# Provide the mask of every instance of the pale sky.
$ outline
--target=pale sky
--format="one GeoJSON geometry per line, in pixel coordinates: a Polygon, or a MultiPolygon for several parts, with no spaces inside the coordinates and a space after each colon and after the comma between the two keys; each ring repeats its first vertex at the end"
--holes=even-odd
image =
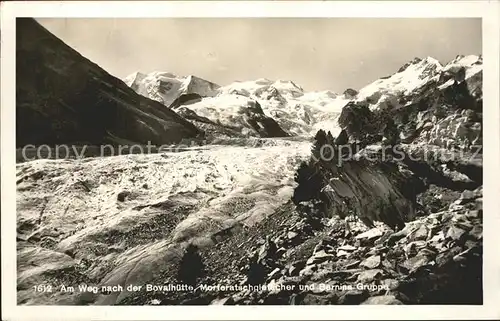
{"type": "Polygon", "coordinates": [[[312,18],[135,18],[46,18],[37,20],[46,28],[83,55],[116,77],[122,78],[134,72],[168,71],[178,75],[196,75],[224,86],[236,80],[252,80],[260,78],[292,80],[307,90],[330,90],[341,93],[348,88],[358,89],[381,77],[394,73],[404,64],[416,57],[434,57],[443,63],[451,60],[459,54],[482,54],[482,42],[481,19],[474,18],[312,18]]]}

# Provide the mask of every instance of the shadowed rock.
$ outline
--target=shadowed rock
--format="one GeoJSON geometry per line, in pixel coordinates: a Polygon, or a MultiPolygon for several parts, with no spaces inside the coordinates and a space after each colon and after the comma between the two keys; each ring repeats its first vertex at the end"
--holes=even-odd
{"type": "Polygon", "coordinates": [[[18,18],[16,26],[16,145],[20,147],[29,144],[39,145],[44,144],[114,144],[123,140],[136,143],[150,143],[159,145],[171,142],[177,142],[184,138],[195,137],[202,134],[196,127],[161,104],[139,95],[120,80],[110,75],[97,65],[82,56],[48,31],[31,18],[18,18]]]}

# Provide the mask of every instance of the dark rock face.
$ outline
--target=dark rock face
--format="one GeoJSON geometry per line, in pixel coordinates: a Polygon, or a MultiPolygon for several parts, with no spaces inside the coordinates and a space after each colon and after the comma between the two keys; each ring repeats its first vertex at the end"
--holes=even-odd
{"type": "Polygon", "coordinates": [[[246,115],[247,121],[254,130],[259,133],[260,137],[289,137],[290,135],[284,131],[274,119],[265,115],[259,103],[256,100],[253,107],[246,110],[246,115]]]}
{"type": "Polygon", "coordinates": [[[174,109],[179,107],[183,105],[187,105],[201,101],[203,97],[200,95],[196,93],[189,93],[187,94],[183,94],[181,95],[176,99],[174,101],[169,107],[170,109],[174,109]]]}
{"type": "Polygon", "coordinates": [[[83,57],[45,29],[34,20],[20,17],[17,21],[16,76],[16,128],[17,146],[48,144],[112,144],[122,140],[138,143],[150,143],[159,145],[170,142],[177,142],[184,138],[195,137],[201,133],[196,127],[159,103],[138,95],[122,81],[110,75],[98,66],[83,57]]]}
{"type": "Polygon", "coordinates": [[[362,138],[361,134],[367,132],[372,131],[369,128],[372,119],[371,113],[368,107],[368,104],[358,104],[353,102],[349,102],[342,110],[341,114],[338,121],[341,126],[347,133],[351,137],[358,138],[362,138]]]}
{"type": "MultiPolygon", "coordinates": [[[[354,155],[342,155],[342,146],[336,145],[330,134],[320,131],[316,137],[316,143],[313,147],[313,155],[310,162],[299,170],[296,180],[299,184],[295,191],[293,201],[299,206],[301,202],[315,200],[322,205],[324,214],[329,217],[337,215],[343,218],[350,215],[356,216],[369,226],[373,226],[373,221],[382,221],[394,229],[404,227],[404,222],[412,219],[415,215],[415,197],[404,190],[404,185],[412,179],[419,181],[417,177],[408,177],[407,173],[402,173],[396,163],[386,162],[376,158],[366,158],[352,159],[354,155]],[[325,155],[325,147],[331,148],[331,155],[325,155]]],[[[344,145],[351,154],[355,149],[356,145],[344,145]]],[[[423,184],[414,183],[415,187],[423,184]]]]}

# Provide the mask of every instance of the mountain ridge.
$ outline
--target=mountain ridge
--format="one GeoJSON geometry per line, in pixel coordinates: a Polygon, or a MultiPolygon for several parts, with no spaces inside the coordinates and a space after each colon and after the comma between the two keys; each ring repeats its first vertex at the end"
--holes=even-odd
{"type": "MultiPolygon", "coordinates": [[[[256,101],[262,106],[265,116],[272,118],[278,123],[282,130],[290,135],[304,135],[312,137],[319,130],[334,130],[336,120],[342,108],[350,102],[367,102],[371,109],[384,108],[389,104],[393,106],[400,107],[399,101],[402,96],[417,91],[433,81],[437,81],[446,74],[457,74],[459,69],[465,68],[463,80],[473,77],[482,70],[482,55],[458,55],[443,66],[437,59],[429,56],[424,58],[415,57],[390,76],[380,78],[358,90],[348,89],[341,94],[336,93],[329,90],[305,92],[302,87],[291,80],[272,80],[265,78],[247,81],[237,81],[224,86],[220,86],[201,78],[198,86],[194,86],[188,90],[180,87],[169,92],[172,97],[162,100],[167,107],[182,95],[189,94],[198,95],[201,100],[190,106],[184,107],[197,114],[193,109],[199,109],[205,99],[218,99],[222,107],[226,105],[224,97],[230,99],[232,95],[243,96],[256,101]]],[[[144,93],[144,89],[154,82],[161,82],[161,75],[175,76],[166,72],[153,72],[146,75],[142,74],[141,79],[137,80],[137,73],[131,74],[125,82],[134,88],[139,93],[144,93]],[[142,80],[148,76],[147,82],[142,80]],[[132,85],[130,79],[135,79],[132,85]]],[[[158,96],[154,88],[146,93],[151,97],[158,96]]],[[[205,116],[213,121],[217,121],[217,115],[205,116]]],[[[239,117],[235,114],[228,113],[226,117],[239,117]]],[[[450,86],[451,79],[441,86],[450,86]]],[[[174,79],[187,79],[194,76],[180,77],[174,79]]],[[[251,133],[253,129],[247,126],[246,131],[251,133]]],[[[254,132],[251,136],[260,134],[254,132]]],[[[176,104],[176,108],[183,104],[176,104]]]]}
{"type": "Polygon", "coordinates": [[[18,18],[17,22],[16,73],[16,146],[21,147],[28,145],[82,144],[118,144],[114,137],[138,143],[151,143],[160,145],[169,142],[178,142],[185,138],[194,138],[202,133],[190,123],[169,109],[159,108],[160,104],[138,94],[119,79],[114,77],[67,45],[31,18],[18,18]]]}

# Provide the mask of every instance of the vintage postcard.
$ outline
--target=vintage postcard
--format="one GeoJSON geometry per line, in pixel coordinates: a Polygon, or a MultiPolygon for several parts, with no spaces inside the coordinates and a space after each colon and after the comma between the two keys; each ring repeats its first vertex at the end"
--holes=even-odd
{"type": "Polygon", "coordinates": [[[72,319],[315,319],[499,317],[498,205],[499,197],[498,1],[428,2],[324,2],[210,2],[22,2],[2,3],[2,106],[1,110],[2,174],[2,298],[6,320],[72,319]]]}

